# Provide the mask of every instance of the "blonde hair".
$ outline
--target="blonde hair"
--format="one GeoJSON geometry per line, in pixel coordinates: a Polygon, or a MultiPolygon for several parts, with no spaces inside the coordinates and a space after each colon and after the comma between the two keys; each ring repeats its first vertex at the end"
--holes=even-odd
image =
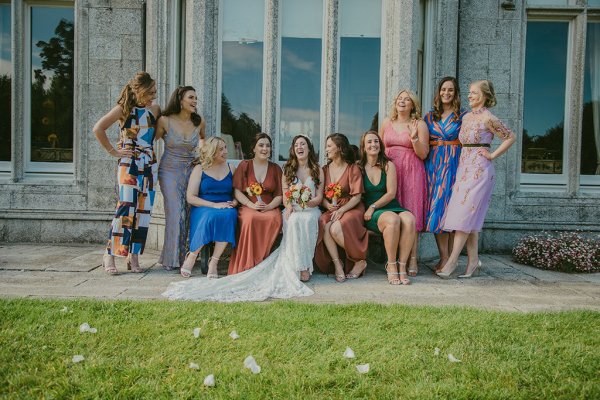
{"type": "Polygon", "coordinates": [[[421,109],[420,102],[416,96],[415,93],[408,89],[401,89],[395,97],[391,107],[389,116],[390,120],[395,121],[398,117],[398,113],[396,109],[396,102],[398,98],[402,93],[407,93],[413,103],[413,107],[410,113],[411,119],[416,119],[417,120],[421,119],[422,115],[421,109]]]}
{"type": "Polygon", "coordinates": [[[209,169],[213,164],[215,156],[219,149],[219,144],[222,143],[226,145],[224,140],[219,137],[213,136],[206,140],[203,146],[199,146],[197,152],[197,157],[194,161],[194,165],[201,165],[202,169],[205,170],[209,169]]]}
{"type": "Polygon", "coordinates": [[[127,118],[128,118],[132,110],[138,103],[138,99],[142,97],[154,87],[155,81],[151,78],[150,74],[144,71],[140,71],[124,86],[120,93],[117,104],[121,106],[123,110],[121,117],[119,119],[123,124],[127,118]]]}
{"type": "Polygon", "coordinates": [[[484,106],[488,108],[493,107],[497,104],[497,101],[494,87],[491,81],[487,80],[480,80],[472,83],[471,85],[478,85],[482,93],[485,98],[484,106]]]}

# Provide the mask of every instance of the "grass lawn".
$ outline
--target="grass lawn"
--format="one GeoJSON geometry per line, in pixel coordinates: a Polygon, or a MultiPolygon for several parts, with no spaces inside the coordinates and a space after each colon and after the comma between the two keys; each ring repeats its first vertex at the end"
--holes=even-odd
{"type": "Polygon", "coordinates": [[[252,304],[224,304],[151,301],[147,302],[76,300],[0,300],[0,398],[224,398],[261,399],[322,398],[404,398],[501,399],[600,398],[600,313],[587,311],[526,314],[482,311],[473,309],[394,306],[366,304],[345,306],[300,304],[291,302],[252,304]],[[256,375],[243,367],[243,359],[252,354],[263,371],[256,375]],[[98,329],[97,334],[79,333],[79,325],[85,322],[98,329]],[[216,387],[205,387],[202,380],[209,374],[215,374],[216,387]],[[370,372],[362,375],[357,372],[356,364],[370,363],[370,372]],[[347,345],[355,351],[356,359],[347,359],[342,356],[347,345]],[[449,352],[463,362],[453,364],[446,358],[449,352]],[[72,357],[78,354],[85,356],[84,362],[72,363],[72,357]],[[233,341],[228,335],[235,329],[241,338],[233,341]],[[194,327],[201,327],[201,336],[196,339],[193,334],[194,327]],[[198,363],[199,370],[188,368],[190,362],[198,363]],[[436,347],[441,349],[439,357],[433,354],[436,347]]]}

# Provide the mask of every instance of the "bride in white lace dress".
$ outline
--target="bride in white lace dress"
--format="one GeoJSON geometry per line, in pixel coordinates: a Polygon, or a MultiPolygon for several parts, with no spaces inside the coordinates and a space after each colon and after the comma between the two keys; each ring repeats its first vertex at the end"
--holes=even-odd
{"type": "Polygon", "coordinates": [[[319,166],[313,146],[308,138],[299,134],[293,139],[288,160],[284,167],[283,184],[283,192],[287,192],[291,185],[304,185],[310,189],[312,196],[303,209],[297,201],[285,202],[286,207],[283,213],[283,237],[280,247],[257,266],[244,272],[219,279],[196,278],[189,280],[172,283],[162,295],[171,299],[202,301],[235,302],[246,301],[261,301],[271,298],[287,298],[313,295],[313,291],[302,283],[309,280],[313,270],[312,261],[318,233],[318,221],[321,213],[318,207],[322,200],[324,179],[322,170],[319,166]]]}

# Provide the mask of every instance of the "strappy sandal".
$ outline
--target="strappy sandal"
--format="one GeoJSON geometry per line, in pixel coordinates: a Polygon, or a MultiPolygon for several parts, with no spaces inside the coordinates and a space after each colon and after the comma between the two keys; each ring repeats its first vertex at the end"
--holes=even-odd
{"type": "Polygon", "coordinates": [[[400,283],[403,285],[410,285],[411,283],[407,276],[408,275],[406,271],[406,263],[404,263],[398,262],[399,268],[398,267],[399,273],[398,271],[399,279],[400,283]],[[404,272],[402,272],[402,269],[404,269],[404,272]],[[403,277],[404,275],[404,279],[403,277]]]}
{"type": "Polygon", "coordinates": [[[364,275],[366,272],[367,265],[367,261],[366,260],[362,260],[363,264],[363,267],[359,273],[355,273],[351,272],[347,274],[346,275],[346,279],[357,279],[364,275]]]}
{"type": "Polygon", "coordinates": [[[131,260],[129,257],[126,264],[127,266],[127,270],[132,272],[135,273],[142,273],[146,272],[145,269],[141,268],[139,264],[139,261],[137,261],[137,265],[132,264],[131,260]]]}
{"type": "MultiPolygon", "coordinates": [[[[219,277],[218,272],[216,273],[212,273],[208,272],[206,276],[209,279],[218,279],[219,277]]],[[[221,258],[216,258],[211,256],[210,259],[211,260],[216,260],[217,262],[217,266],[220,259],[221,258]]]]}
{"type": "Polygon", "coordinates": [[[197,253],[188,252],[186,255],[185,260],[183,264],[180,269],[180,275],[185,278],[189,278],[191,276],[194,265],[197,257],[197,253]],[[189,268],[187,268],[187,264],[188,260],[192,254],[194,255],[193,260],[189,268]]]}
{"type": "Polygon", "coordinates": [[[103,257],[102,261],[102,265],[106,273],[110,275],[118,275],[119,273],[116,267],[114,259],[114,256],[108,254],[104,254],[103,257]]]}
{"type": "MultiPolygon", "coordinates": [[[[343,272],[343,266],[342,268],[342,272],[341,274],[335,273],[335,278],[336,282],[341,283],[345,281],[346,280],[346,276],[343,272]]],[[[338,261],[341,263],[341,260],[338,258],[332,260],[332,261],[334,264],[335,267],[335,262],[338,261]]]]}
{"type": "Polygon", "coordinates": [[[399,272],[398,274],[397,269],[396,267],[396,271],[392,271],[388,270],[388,265],[395,265],[398,263],[396,262],[386,262],[385,267],[385,269],[387,273],[388,279],[388,283],[391,285],[400,285],[401,283],[399,277],[398,279],[399,272]]]}
{"type": "Polygon", "coordinates": [[[308,269],[306,270],[304,270],[300,271],[300,281],[302,282],[306,282],[310,281],[311,276],[308,269]]]}
{"type": "Polygon", "coordinates": [[[418,264],[416,260],[416,256],[412,256],[411,258],[410,256],[410,261],[411,261],[409,266],[408,273],[411,277],[416,277],[418,273],[418,264]],[[414,263],[413,265],[413,261],[414,259],[414,263]]]}

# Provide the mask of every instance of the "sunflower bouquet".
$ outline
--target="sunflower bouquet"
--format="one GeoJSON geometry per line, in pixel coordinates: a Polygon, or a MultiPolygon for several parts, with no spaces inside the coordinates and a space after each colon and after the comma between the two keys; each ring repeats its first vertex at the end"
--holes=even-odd
{"type": "Polygon", "coordinates": [[[252,182],[246,189],[246,193],[247,193],[249,197],[254,196],[256,196],[257,200],[257,201],[262,202],[261,194],[263,193],[264,189],[262,185],[260,183],[256,182],[252,182]]]}
{"type": "Polygon", "coordinates": [[[307,208],[307,204],[311,197],[312,193],[310,188],[304,185],[300,184],[295,184],[290,186],[286,192],[284,193],[287,204],[295,203],[303,209],[307,208]]]}
{"type": "Polygon", "coordinates": [[[333,205],[333,206],[337,206],[337,199],[341,197],[342,193],[342,189],[340,185],[336,183],[332,183],[328,184],[325,190],[325,197],[331,201],[333,205]]]}

